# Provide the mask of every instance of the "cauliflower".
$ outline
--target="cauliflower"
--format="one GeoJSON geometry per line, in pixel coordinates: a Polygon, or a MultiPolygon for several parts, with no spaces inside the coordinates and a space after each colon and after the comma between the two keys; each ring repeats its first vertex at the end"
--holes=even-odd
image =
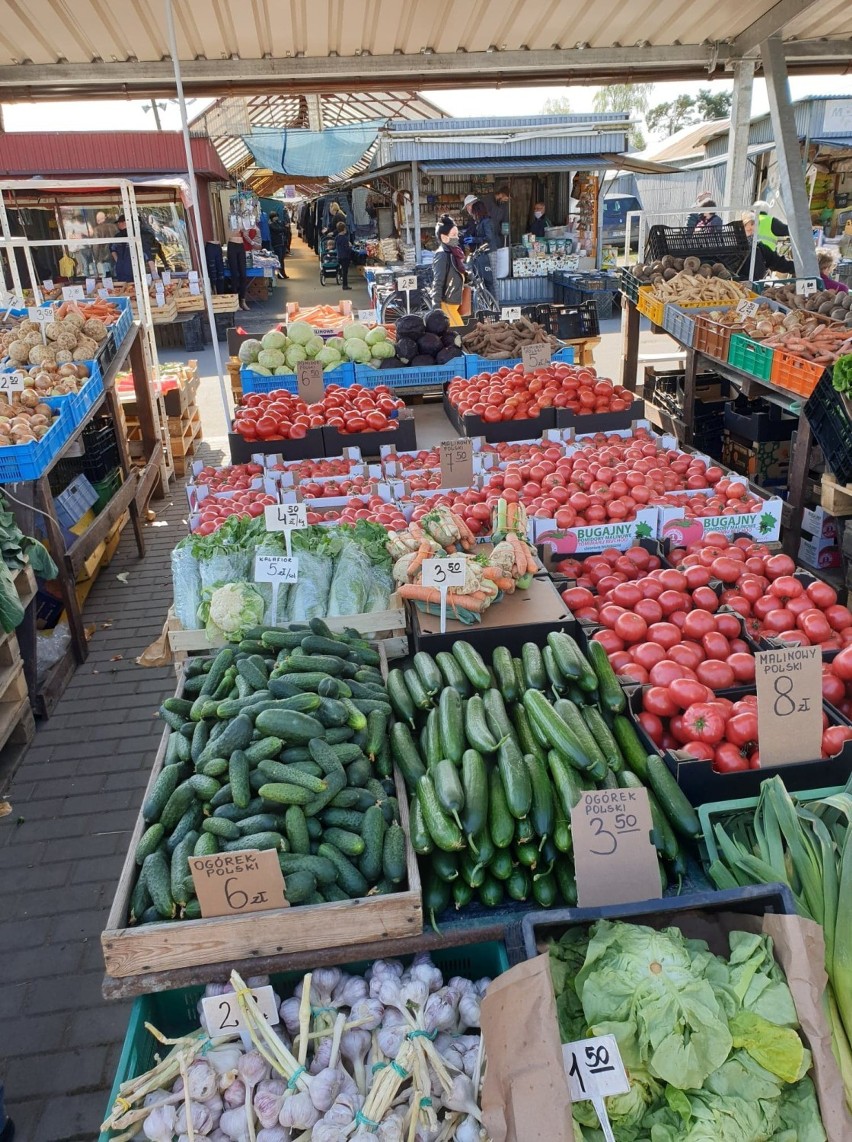
{"type": "Polygon", "coordinates": [[[301,346],[306,346],[311,339],[315,334],[315,331],[312,326],[305,322],[299,322],[297,321],[289,325],[287,329],[287,335],[290,341],[296,345],[301,346]]]}
{"type": "Polygon", "coordinates": [[[249,364],[256,361],[263,346],[260,340],[254,339],[248,339],[241,344],[238,351],[238,356],[241,363],[245,364],[249,364]]]}
{"type": "Polygon", "coordinates": [[[274,348],[260,350],[258,358],[258,363],[267,368],[273,369],[285,363],[284,353],[280,349],[274,348]]]}
{"type": "MultiPolygon", "coordinates": [[[[238,642],[243,639],[245,631],[262,623],[266,604],[262,596],[248,583],[240,582],[227,584],[214,588],[204,600],[199,609],[199,616],[205,623],[208,636],[212,638],[221,638],[227,641],[238,642]]],[[[204,591],[206,597],[209,591],[204,591]]]]}
{"type": "Polygon", "coordinates": [[[261,340],[262,350],[277,350],[282,351],[286,349],[287,345],[287,338],[283,333],[277,330],[273,330],[266,333],[261,340]]]}

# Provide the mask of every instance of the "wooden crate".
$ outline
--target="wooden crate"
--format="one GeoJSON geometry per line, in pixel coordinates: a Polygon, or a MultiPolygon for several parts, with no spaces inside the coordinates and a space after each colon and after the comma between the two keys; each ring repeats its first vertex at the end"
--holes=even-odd
{"type": "Polygon", "coordinates": [[[214,313],[229,313],[233,312],[238,308],[239,300],[237,293],[230,293],[226,294],[220,294],[212,296],[212,306],[214,313]]]}
{"type": "Polygon", "coordinates": [[[827,513],[836,517],[847,517],[852,516],[852,486],[840,484],[830,473],[824,473],[821,478],[821,492],[820,499],[821,505],[827,513]]]}
{"type": "Polygon", "coordinates": [[[153,324],[167,324],[172,322],[176,319],[178,312],[176,302],[172,299],[167,299],[162,307],[151,303],[150,307],[151,315],[153,324]]]}
{"type": "Polygon", "coordinates": [[[174,296],[174,299],[178,313],[203,311],[205,307],[205,301],[202,294],[194,295],[187,291],[181,291],[174,296]]]}
{"type": "MultiPolygon", "coordinates": [[[[399,772],[394,772],[401,824],[406,836],[407,889],[391,894],[316,905],[302,905],[241,916],[157,923],[127,927],[130,899],[139,871],[135,861],[135,848],[146,826],[140,813],[130,840],[118,887],[101,940],[107,974],[115,979],[208,964],[226,964],[233,959],[245,959],[328,948],[346,948],[381,940],[391,941],[421,933],[423,921],[422,896],[417,860],[409,841],[408,798],[399,772]]],[[[170,729],[165,729],[144,796],[148,796],[162,768],[170,729]]],[[[184,686],[180,677],[177,690],[180,695],[184,686]]]]}
{"type": "Polygon", "coordinates": [[[240,372],[241,364],[238,357],[231,357],[227,364],[227,370],[229,374],[232,394],[235,404],[240,403],[242,396],[242,389],[240,372]]]}

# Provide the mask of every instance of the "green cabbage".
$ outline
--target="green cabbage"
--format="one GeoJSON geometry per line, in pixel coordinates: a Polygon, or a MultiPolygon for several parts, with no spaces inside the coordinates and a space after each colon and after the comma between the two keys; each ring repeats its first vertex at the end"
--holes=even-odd
{"type": "Polygon", "coordinates": [[[297,321],[289,325],[287,329],[287,335],[290,341],[296,345],[305,346],[315,335],[315,331],[312,326],[305,322],[299,322],[297,321]]]}
{"type": "Polygon", "coordinates": [[[287,343],[287,338],[283,333],[277,330],[271,330],[264,335],[261,341],[262,346],[264,350],[285,350],[287,343]]]}
{"type": "Polygon", "coordinates": [[[256,363],[249,366],[250,371],[259,375],[270,376],[272,375],[272,369],[256,363]]]}
{"type": "Polygon", "coordinates": [[[316,358],[320,351],[322,351],[324,347],[324,342],[322,338],[316,335],[314,335],[304,346],[307,356],[311,359],[316,358]]]}
{"type": "Polygon", "coordinates": [[[378,360],[392,358],[395,354],[395,346],[389,341],[381,341],[381,340],[371,344],[371,348],[372,356],[378,360]]]}
{"type": "Polygon", "coordinates": [[[325,347],[334,349],[340,356],[342,359],[345,349],[345,342],[344,338],[338,336],[329,339],[325,341],[325,347]]]}
{"type": "Polygon", "coordinates": [[[365,341],[358,339],[347,339],[345,347],[345,354],[351,360],[357,363],[365,364],[370,360],[371,354],[370,348],[365,341]]]}
{"type": "Polygon", "coordinates": [[[368,333],[367,327],[354,321],[353,323],[343,326],[342,332],[343,340],[348,341],[353,339],[360,340],[366,340],[368,333]]]}
{"type": "Polygon", "coordinates": [[[368,345],[374,346],[379,342],[383,342],[387,341],[387,332],[384,326],[378,325],[366,333],[365,339],[368,345]]]}
{"type": "Polygon", "coordinates": [[[316,360],[320,361],[325,366],[335,367],[339,365],[342,359],[340,353],[334,348],[325,347],[316,354],[316,360]]]}
{"type": "Polygon", "coordinates": [[[299,362],[307,359],[307,354],[304,348],[301,344],[291,344],[286,351],[286,364],[294,370],[299,362]]]}
{"type": "Polygon", "coordinates": [[[289,375],[293,375],[294,370],[286,365],[276,366],[272,374],[276,376],[289,375]]]}
{"type": "Polygon", "coordinates": [[[264,347],[260,341],[256,339],[248,339],[239,346],[238,355],[240,361],[244,364],[248,364],[256,361],[261,350],[264,347]]]}
{"type": "Polygon", "coordinates": [[[279,349],[263,349],[259,355],[258,359],[258,363],[265,368],[273,369],[285,363],[284,353],[279,349]]]}

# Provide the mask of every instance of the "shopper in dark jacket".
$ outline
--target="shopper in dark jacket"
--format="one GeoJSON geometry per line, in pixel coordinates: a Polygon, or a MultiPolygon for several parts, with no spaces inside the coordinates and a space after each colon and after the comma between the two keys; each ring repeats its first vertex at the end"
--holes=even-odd
{"type": "Polygon", "coordinates": [[[335,248],[342,277],[342,289],[347,291],[352,289],[348,282],[348,275],[352,257],[352,249],[349,237],[346,221],[338,221],[336,225],[335,248]]]}
{"type": "Polygon", "coordinates": [[[448,215],[443,215],[436,226],[436,235],[440,244],[434,256],[432,264],[435,297],[450,320],[451,325],[458,326],[464,324],[460,309],[463,299],[463,289],[465,278],[464,256],[459,243],[459,230],[454,220],[448,215]]]}
{"type": "Polygon", "coordinates": [[[721,217],[715,212],[716,205],[714,201],[708,200],[703,205],[702,211],[694,227],[694,232],[711,229],[721,228],[723,224],[721,217]]]}
{"type": "Polygon", "coordinates": [[[285,271],[284,262],[286,254],[285,227],[283,219],[280,213],[273,213],[269,219],[269,224],[272,250],[279,260],[278,276],[284,279],[288,276],[285,271]]]}

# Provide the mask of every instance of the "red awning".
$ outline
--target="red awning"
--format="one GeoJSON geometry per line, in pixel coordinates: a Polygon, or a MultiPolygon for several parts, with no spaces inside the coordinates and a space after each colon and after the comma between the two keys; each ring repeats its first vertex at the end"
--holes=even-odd
{"type": "MultiPolygon", "coordinates": [[[[114,177],[182,175],[186,173],[186,162],[182,135],[178,132],[135,131],[131,132],[74,132],[60,133],[22,132],[0,133],[0,177],[17,178],[42,175],[49,178],[85,176],[114,177]]],[[[190,143],[197,175],[227,182],[230,176],[208,138],[193,138],[190,143]]]]}

